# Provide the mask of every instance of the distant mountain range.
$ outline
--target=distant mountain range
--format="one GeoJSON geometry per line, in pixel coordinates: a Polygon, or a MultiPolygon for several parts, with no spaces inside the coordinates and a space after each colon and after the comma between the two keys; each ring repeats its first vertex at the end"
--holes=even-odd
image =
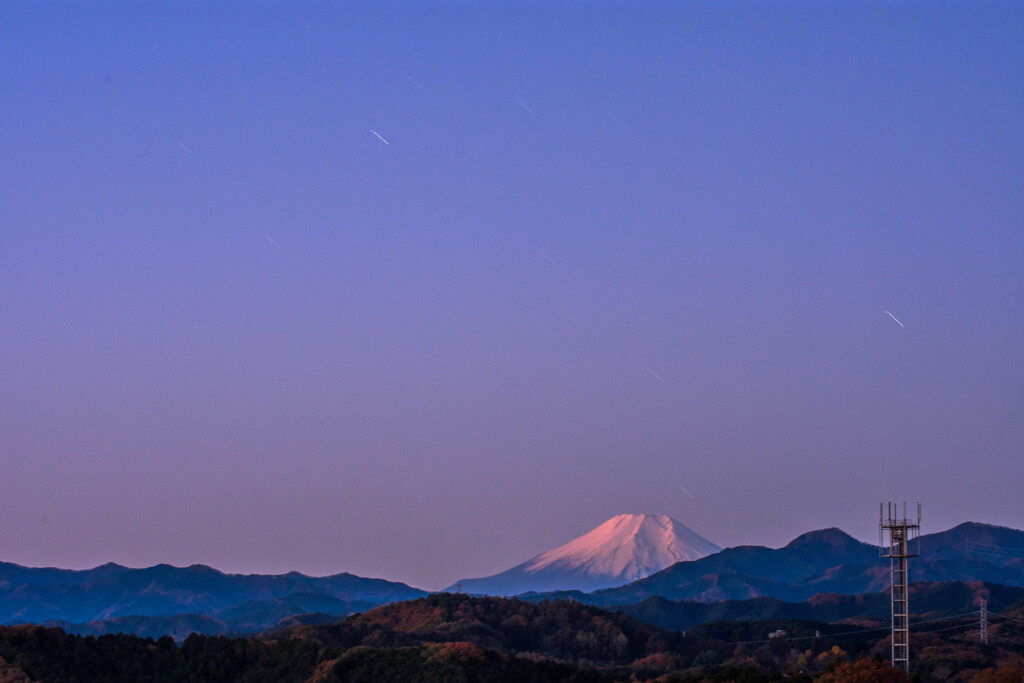
{"type": "MultiPolygon", "coordinates": [[[[567,598],[591,605],[619,610],[651,623],[679,630],[708,620],[794,618],[827,621],[854,618],[883,618],[888,610],[889,567],[875,546],[860,542],[836,528],[809,532],[778,549],[755,546],[734,547],[700,556],[714,546],[664,515],[623,515],[610,520],[587,535],[496,576],[494,585],[509,591],[539,577],[556,585],[587,586],[589,581],[614,581],[633,572],[643,574],[679,553],[697,555],[625,585],[585,592],[580,590],[534,591],[521,594],[528,600],[567,598]]],[[[164,564],[137,570],[110,563],[85,571],[48,568],[38,569],[0,562],[0,624],[34,623],[58,625],[70,632],[89,634],[120,632],[183,638],[193,631],[212,634],[250,634],[302,624],[319,625],[384,604],[423,597],[428,593],[404,584],[343,574],[316,578],[297,573],[270,576],[227,574],[202,565],[180,568],[164,564]]],[[[1024,597],[1024,531],[972,522],[920,538],[921,557],[910,560],[911,612],[974,609],[983,596],[994,606],[1020,604],[1024,597]]],[[[487,585],[466,580],[463,589],[478,589],[487,585]]]]}
{"type": "MultiPolygon", "coordinates": [[[[570,597],[601,606],[636,604],[650,597],[707,602],[768,597],[797,603],[820,593],[860,594],[883,591],[890,585],[889,564],[880,558],[877,546],[860,541],[835,528],[807,532],[778,550],[759,546],[739,546],[723,550],[666,515],[619,515],[579,538],[496,575],[479,579],[466,579],[446,589],[474,594],[517,595],[537,593],[547,597],[570,597]]],[[[968,522],[949,530],[920,537],[920,558],[911,561],[910,581],[982,581],[1011,586],[1024,586],[1024,532],[1009,528],[968,522]]]]}
{"type": "Polygon", "coordinates": [[[451,591],[460,590],[473,594],[514,595],[532,591],[551,591],[571,589],[589,591],[626,584],[641,579],[678,562],[695,560],[720,551],[720,547],[697,534],[679,522],[664,514],[623,514],[612,518],[586,534],[508,570],[489,577],[463,580],[447,589],[451,591]]]}
{"type": "Polygon", "coordinates": [[[134,615],[92,620],[82,623],[59,619],[44,621],[42,625],[62,627],[66,632],[84,635],[101,635],[107,633],[131,633],[145,637],[158,638],[167,634],[180,641],[193,632],[211,635],[249,635],[301,624],[319,624],[335,622],[353,613],[361,613],[387,603],[375,602],[345,601],[322,594],[296,593],[284,597],[259,601],[247,601],[209,614],[191,613],[164,615],[134,615]]]}
{"type": "MultiPolygon", "coordinates": [[[[9,563],[0,563],[0,623],[42,623],[55,620],[80,623],[140,615],[159,616],[194,614],[237,619],[275,610],[283,599],[290,605],[303,600],[315,612],[328,603],[334,611],[346,613],[389,602],[424,597],[427,592],[399,583],[360,577],[345,573],[324,577],[311,577],[295,572],[282,575],[249,575],[227,574],[203,565],[180,568],[164,564],[137,570],[110,563],[90,570],[35,569],[9,563]]],[[[268,616],[256,618],[260,624],[266,623],[268,616]]]]}
{"type": "MultiPolygon", "coordinates": [[[[694,561],[678,563],[650,576],[624,586],[596,591],[585,596],[581,593],[547,593],[547,597],[573,597],[592,604],[607,606],[636,604],[650,597],[707,602],[767,597],[796,602],[824,593],[855,594],[879,592],[890,586],[889,563],[880,559],[877,547],[857,540],[837,528],[807,532],[780,549],[755,546],[734,547],[694,561]]],[[[922,536],[920,540],[921,557],[910,561],[910,582],[981,581],[1010,586],[1024,586],[1024,531],[975,523],[965,523],[944,532],[922,536]]]]}

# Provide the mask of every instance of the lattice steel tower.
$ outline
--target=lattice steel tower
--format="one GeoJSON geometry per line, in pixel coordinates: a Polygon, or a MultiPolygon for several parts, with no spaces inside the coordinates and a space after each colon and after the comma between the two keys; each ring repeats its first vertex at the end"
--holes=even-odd
{"type": "Polygon", "coordinates": [[[987,600],[982,598],[980,609],[980,617],[979,634],[980,642],[984,645],[988,645],[988,619],[987,600]]]}
{"type": "Polygon", "coordinates": [[[879,540],[880,556],[891,560],[892,667],[907,672],[909,668],[908,590],[909,580],[909,557],[919,557],[919,536],[921,516],[921,503],[917,504],[917,523],[908,520],[904,501],[902,518],[899,517],[898,505],[890,502],[887,516],[883,515],[885,504],[880,504],[879,527],[879,540]],[[888,530],[888,543],[883,537],[888,530]]]}

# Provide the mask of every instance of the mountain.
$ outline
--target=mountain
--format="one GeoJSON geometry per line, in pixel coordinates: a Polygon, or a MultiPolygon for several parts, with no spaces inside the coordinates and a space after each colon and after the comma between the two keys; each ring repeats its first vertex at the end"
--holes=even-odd
{"type": "MultiPolygon", "coordinates": [[[[296,572],[280,575],[249,575],[227,574],[206,566],[175,567],[164,564],[142,569],[132,569],[110,564],[84,571],[27,568],[3,563],[0,567],[0,623],[62,621],[81,623],[130,616],[164,616],[188,614],[213,616],[220,611],[247,602],[273,601],[297,594],[319,595],[321,603],[333,600],[363,606],[422,597],[427,593],[400,583],[360,577],[345,573],[324,577],[310,577],[296,572]]],[[[294,615],[301,606],[291,604],[284,611],[294,615]]],[[[262,625],[271,617],[269,613],[255,620],[262,625]]],[[[265,608],[280,608],[272,603],[265,608]]],[[[343,614],[352,610],[344,607],[343,614]]]]}
{"type": "Polygon", "coordinates": [[[75,623],[65,620],[54,620],[43,622],[43,626],[57,626],[69,633],[85,635],[99,635],[107,633],[130,633],[141,636],[158,638],[167,634],[178,641],[183,640],[192,633],[211,635],[251,635],[301,624],[336,622],[349,615],[362,612],[381,605],[381,603],[351,602],[321,594],[294,593],[282,598],[260,601],[247,601],[210,614],[138,615],[114,617],[110,619],[90,621],[86,623],[75,623]]]}
{"type": "Polygon", "coordinates": [[[571,662],[585,659],[592,663],[626,663],[640,656],[679,649],[683,644],[680,635],[647,624],[627,615],[569,601],[529,602],[513,599],[441,593],[413,601],[394,603],[323,626],[306,625],[275,634],[276,638],[310,640],[328,648],[350,648],[364,646],[410,647],[425,643],[458,642],[493,648],[509,653],[530,652],[538,659],[547,658],[571,662]]]}
{"type": "Polygon", "coordinates": [[[61,628],[65,633],[82,635],[127,634],[158,639],[164,636],[169,636],[176,641],[181,642],[191,634],[222,635],[232,632],[223,622],[209,616],[193,614],[179,614],[166,616],[134,616],[118,617],[103,621],[93,621],[86,624],[77,624],[62,620],[45,621],[41,626],[61,628]]]}
{"type": "Polygon", "coordinates": [[[612,518],[588,533],[564,545],[544,553],[506,571],[489,577],[463,580],[446,590],[460,589],[469,593],[513,595],[534,591],[578,590],[589,591],[625,584],[647,576],[677,562],[695,560],[720,551],[718,546],[664,514],[623,514],[612,518]]]}
{"type": "MultiPolygon", "coordinates": [[[[838,529],[832,528],[803,534],[782,548],[774,549],[757,546],[738,546],[691,562],[680,562],[650,576],[624,586],[596,591],[582,600],[604,606],[636,604],[650,597],[659,596],[673,601],[686,600],[709,602],[767,597],[788,601],[803,601],[821,593],[861,594],[883,591],[890,586],[889,563],[880,558],[877,547],[857,540],[838,529]]],[[[910,560],[911,582],[983,582],[1020,587],[1024,586],[1024,532],[985,524],[967,523],[943,532],[922,536],[920,540],[921,557],[910,560]]]]}
{"type": "Polygon", "coordinates": [[[596,593],[600,604],[634,604],[652,596],[659,596],[674,600],[697,600],[707,602],[725,599],[745,599],[766,595],[785,600],[801,600],[789,586],[837,566],[852,564],[860,566],[873,563],[879,567],[877,547],[858,541],[838,529],[832,528],[803,534],[779,550],[756,546],[736,546],[694,561],[678,563],[662,571],[625,586],[603,590],[596,593]]]}
{"type": "MultiPolygon", "coordinates": [[[[664,515],[620,515],[581,537],[494,577],[464,581],[463,587],[473,592],[519,593],[531,601],[562,597],[585,604],[622,609],[658,597],[643,610],[668,614],[666,624],[707,618],[707,609],[691,605],[671,606],[665,602],[694,601],[702,603],[770,598],[791,603],[820,600],[822,596],[879,594],[889,588],[889,563],[881,559],[875,546],[858,541],[836,528],[805,533],[780,549],[745,545],[721,550],[664,515]],[[631,576],[650,573],[660,566],[665,568],[624,586],[631,576]]],[[[422,597],[427,593],[404,584],[343,574],[313,578],[296,572],[280,575],[230,575],[206,566],[175,567],[165,564],[137,570],[110,563],[85,571],[29,567],[0,562],[0,623],[59,623],[80,633],[130,631],[155,635],[164,632],[180,637],[194,630],[212,633],[254,633],[292,623],[321,623],[382,604],[422,597]]],[[[979,582],[1024,588],[1024,531],[972,522],[920,538],[921,557],[910,560],[912,591],[923,582],[979,582]]],[[[797,608],[751,602],[754,619],[768,615],[811,616],[797,608]]],[[[722,605],[714,615],[740,614],[748,607],[722,605]]],[[[917,593],[911,593],[911,609],[918,612],[926,606],[915,604],[917,593]]]]}
{"type": "Polygon", "coordinates": [[[107,563],[88,570],[74,570],[54,568],[32,568],[8,562],[0,562],[0,590],[7,590],[12,587],[24,584],[41,585],[55,584],[74,585],[102,580],[115,577],[132,570],[115,563],[107,563]]]}
{"type": "Polygon", "coordinates": [[[920,553],[922,558],[940,560],[960,559],[967,557],[975,557],[997,564],[1004,564],[1024,558],[1024,532],[1011,528],[972,522],[967,522],[942,532],[920,536],[920,553]]]}
{"type": "MultiPolygon", "coordinates": [[[[185,614],[166,616],[126,616],[80,624],[54,620],[42,625],[62,627],[65,632],[86,635],[99,635],[107,633],[128,633],[156,638],[169,635],[179,642],[192,633],[229,636],[268,634],[301,625],[320,626],[340,623],[345,616],[364,613],[375,606],[369,603],[350,603],[322,595],[296,593],[279,599],[243,603],[209,615],[185,614]]],[[[822,593],[801,602],[789,602],[770,597],[758,597],[742,600],[731,599],[714,602],[672,601],[659,596],[651,597],[637,604],[610,608],[652,625],[673,630],[689,629],[708,622],[745,620],[756,621],[796,619],[830,623],[851,620],[859,624],[888,621],[891,605],[888,591],[853,595],[833,593],[822,593]]],[[[910,586],[910,602],[915,618],[941,618],[977,611],[982,599],[987,600],[989,611],[995,613],[1024,606],[1024,588],[985,583],[944,582],[940,583],[918,582],[910,586]]],[[[593,604],[591,594],[575,593],[570,596],[576,603],[593,604]]],[[[528,602],[543,602],[534,595],[523,596],[528,602]]]]}
{"type": "MultiPolygon", "coordinates": [[[[855,595],[829,593],[821,594],[803,602],[787,602],[768,597],[707,603],[691,601],[671,601],[661,597],[651,597],[638,604],[619,607],[619,611],[653,625],[674,630],[688,629],[700,624],[718,621],[800,619],[832,623],[845,620],[888,622],[890,618],[891,600],[888,591],[855,595]]],[[[909,592],[911,612],[918,619],[933,619],[976,612],[983,600],[987,600],[989,611],[997,613],[1024,605],[1024,588],[1003,586],[995,584],[954,582],[938,583],[912,583],[909,592]]]]}

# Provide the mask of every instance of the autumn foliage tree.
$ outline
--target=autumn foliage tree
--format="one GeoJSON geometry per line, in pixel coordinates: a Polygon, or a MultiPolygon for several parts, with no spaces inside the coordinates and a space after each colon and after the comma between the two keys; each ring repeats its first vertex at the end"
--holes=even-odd
{"type": "Polygon", "coordinates": [[[833,669],[818,678],[819,683],[910,683],[912,679],[906,674],[901,671],[893,669],[890,663],[873,659],[859,659],[852,662],[840,663],[833,669]]]}

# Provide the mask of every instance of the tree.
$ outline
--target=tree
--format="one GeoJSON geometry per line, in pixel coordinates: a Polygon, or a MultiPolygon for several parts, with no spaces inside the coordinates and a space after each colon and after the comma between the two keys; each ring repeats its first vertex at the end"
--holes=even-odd
{"type": "Polygon", "coordinates": [[[818,679],[819,683],[910,683],[911,679],[906,673],[892,668],[889,663],[868,659],[859,659],[852,662],[841,663],[829,672],[824,674],[818,679]]]}

